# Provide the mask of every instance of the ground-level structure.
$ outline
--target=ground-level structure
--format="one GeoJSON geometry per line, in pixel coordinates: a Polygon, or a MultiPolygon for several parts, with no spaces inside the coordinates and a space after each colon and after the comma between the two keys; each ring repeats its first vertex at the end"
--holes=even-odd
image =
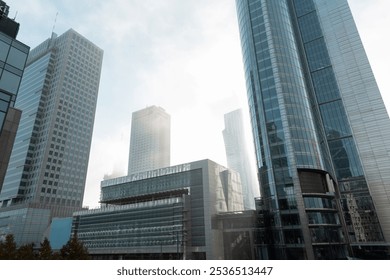
{"type": "Polygon", "coordinates": [[[98,209],[75,212],[73,216],[72,234],[76,234],[88,249],[93,258],[110,259],[225,259],[225,247],[223,230],[220,226],[220,214],[243,210],[243,199],[239,174],[216,163],[209,160],[202,160],[194,162],[159,169],[103,181],[101,185],[101,200],[102,206],[98,209]]]}

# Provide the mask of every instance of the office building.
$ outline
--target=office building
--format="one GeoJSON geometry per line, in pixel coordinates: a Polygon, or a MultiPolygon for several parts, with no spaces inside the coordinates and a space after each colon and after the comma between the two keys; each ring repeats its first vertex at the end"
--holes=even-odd
{"type": "Polygon", "coordinates": [[[130,147],[128,169],[128,174],[136,173],[156,169],[170,166],[170,115],[165,112],[161,107],[151,106],[144,109],[137,111],[132,114],[131,134],[130,141],[130,147]]]}
{"type": "Polygon", "coordinates": [[[390,240],[390,122],[352,16],[347,0],[236,0],[247,91],[261,187],[261,191],[269,239],[263,247],[268,249],[268,258],[281,259],[333,259],[345,257],[346,245],[350,244],[348,255],[357,257],[360,251],[383,250],[390,240]]]}
{"type": "Polygon", "coordinates": [[[222,232],[222,236],[224,252],[224,260],[253,260],[258,259],[256,253],[257,233],[258,229],[257,216],[255,210],[245,210],[243,211],[225,212],[217,215],[216,220],[217,225],[215,228],[222,232]]]}
{"type": "MultiPolygon", "coordinates": [[[[29,55],[15,107],[23,111],[0,197],[1,211],[31,207],[35,209],[50,209],[50,217],[62,217],[71,216],[74,211],[80,210],[82,206],[91,141],[99,84],[103,53],[101,49],[75,31],[71,29],[59,36],[53,33],[51,37],[32,50],[29,55]]],[[[15,239],[18,240],[18,232],[12,232],[12,223],[10,218],[9,225],[2,227],[15,234],[15,239]]]]}
{"type": "Polygon", "coordinates": [[[224,115],[225,128],[222,133],[223,133],[228,168],[235,170],[240,174],[242,187],[243,189],[244,205],[245,209],[255,209],[255,197],[259,197],[259,184],[257,179],[255,167],[252,162],[247,145],[248,143],[244,127],[243,113],[241,109],[239,109],[224,115]]]}
{"type": "MultiPolygon", "coordinates": [[[[222,229],[217,221],[220,214],[228,212],[243,211],[242,191],[238,173],[209,160],[203,160],[134,174],[123,177],[101,181],[101,197],[102,207],[98,209],[75,212],[73,216],[72,234],[77,234],[78,238],[84,243],[92,257],[98,259],[225,259],[225,250],[229,250],[233,244],[224,242],[222,229]]],[[[240,240],[236,240],[236,245],[241,244],[240,240]]],[[[236,239],[241,235],[237,234],[236,239]]]]}
{"type": "Polygon", "coordinates": [[[8,17],[9,7],[4,1],[0,1],[0,193],[2,188],[4,178],[8,165],[10,156],[15,138],[21,115],[21,111],[13,107],[17,95],[29,51],[29,47],[15,39],[19,29],[19,24],[8,17]]]}

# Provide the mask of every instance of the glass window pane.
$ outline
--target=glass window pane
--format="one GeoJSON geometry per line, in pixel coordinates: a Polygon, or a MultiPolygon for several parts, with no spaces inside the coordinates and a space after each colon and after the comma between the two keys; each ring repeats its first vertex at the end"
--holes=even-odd
{"type": "Polygon", "coordinates": [[[0,59],[1,61],[5,61],[6,58],[9,50],[9,45],[6,43],[2,41],[0,41],[0,59]]]}
{"type": "Polygon", "coordinates": [[[27,57],[27,54],[13,47],[10,50],[9,55],[7,59],[7,63],[21,70],[25,69],[24,68],[27,57]]]}
{"type": "Polygon", "coordinates": [[[315,10],[315,8],[314,4],[312,0],[295,0],[294,2],[295,6],[295,9],[298,17],[314,10],[315,10]]]}
{"type": "Polygon", "coordinates": [[[5,117],[5,113],[0,111],[0,129],[2,129],[3,124],[5,117]]]}
{"type": "Polygon", "coordinates": [[[341,99],[333,102],[324,104],[320,106],[321,115],[323,122],[326,134],[328,140],[332,139],[336,139],[341,137],[350,136],[351,132],[344,108],[341,99]]]}
{"type": "Polygon", "coordinates": [[[8,108],[9,104],[8,102],[1,100],[0,101],[0,111],[6,112],[8,108]]]}
{"type": "Polygon", "coordinates": [[[328,67],[326,68],[312,73],[312,78],[315,91],[317,99],[320,104],[326,102],[333,101],[331,100],[339,99],[340,97],[338,86],[336,81],[332,67],[328,67]]]}
{"type": "Polygon", "coordinates": [[[331,64],[324,38],[320,38],[318,39],[310,42],[306,44],[305,43],[305,47],[307,58],[311,72],[330,66],[331,64]]]}
{"type": "Polygon", "coordinates": [[[318,14],[314,11],[310,13],[305,15],[298,19],[299,27],[301,31],[302,39],[304,43],[311,41],[320,37],[322,37],[322,32],[320,24],[317,15],[318,14]]]}
{"type": "Polygon", "coordinates": [[[332,157],[336,171],[338,179],[342,179],[359,176],[364,176],[362,169],[359,157],[358,158],[357,150],[352,137],[347,138],[329,141],[329,146],[332,157]]]}
{"type": "Polygon", "coordinates": [[[19,86],[21,77],[12,73],[8,72],[9,71],[4,70],[2,76],[0,80],[0,88],[1,88],[11,93],[16,94],[19,86]]]}

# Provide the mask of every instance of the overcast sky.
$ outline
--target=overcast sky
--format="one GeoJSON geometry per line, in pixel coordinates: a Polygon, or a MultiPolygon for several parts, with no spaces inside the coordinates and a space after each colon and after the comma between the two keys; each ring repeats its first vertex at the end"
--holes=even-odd
{"type": "MultiPolygon", "coordinates": [[[[132,112],[152,105],[162,106],[172,118],[171,159],[172,165],[208,158],[226,166],[226,160],[222,135],[224,114],[241,107],[246,110],[246,93],[234,0],[113,0],[109,1],[93,0],[87,1],[65,0],[6,0],[11,9],[9,17],[14,17],[21,24],[18,39],[33,48],[50,36],[53,29],[59,36],[71,27],[104,50],[104,57],[87,181],[84,205],[94,207],[98,205],[101,181],[105,175],[125,176],[129,149],[131,116],[132,112]]],[[[387,108],[390,109],[390,84],[389,79],[390,57],[389,20],[390,0],[349,0],[351,8],[387,108]]]]}

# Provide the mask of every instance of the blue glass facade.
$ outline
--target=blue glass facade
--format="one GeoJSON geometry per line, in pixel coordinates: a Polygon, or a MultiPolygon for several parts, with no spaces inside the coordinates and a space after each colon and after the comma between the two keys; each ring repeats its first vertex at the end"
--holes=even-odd
{"type": "Polygon", "coordinates": [[[19,88],[24,69],[29,51],[29,47],[16,40],[16,37],[19,26],[19,24],[7,17],[8,7],[2,0],[1,2],[2,7],[6,9],[5,12],[0,15],[0,192],[1,192],[5,175],[9,162],[10,156],[14,142],[16,132],[20,119],[21,112],[13,107],[19,88]]]}
{"type": "Polygon", "coordinates": [[[325,132],[333,164],[337,179],[340,185],[357,182],[361,187],[359,191],[346,191],[341,187],[341,196],[344,212],[344,216],[347,226],[349,241],[353,243],[356,242],[378,242],[383,241],[383,237],[372,199],[364,175],[361,161],[356,146],[354,138],[335,76],[326,44],[317,13],[316,7],[313,0],[292,0],[293,13],[295,11],[296,19],[299,27],[296,32],[302,43],[303,47],[301,50],[309,66],[310,78],[308,83],[312,83],[316,101],[316,105],[319,109],[321,116],[321,123],[325,132]],[[371,212],[370,216],[365,219],[360,219],[352,218],[357,216],[362,217],[367,209],[371,212]],[[364,207],[360,206],[362,198],[364,201],[364,207]],[[358,207],[351,206],[358,203],[358,207]],[[363,237],[361,232],[364,232],[363,237]]]}
{"type": "Polygon", "coordinates": [[[27,185],[29,169],[37,140],[39,126],[36,120],[38,113],[42,114],[42,105],[46,97],[45,95],[41,95],[47,78],[50,61],[53,55],[49,53],[28,67],[25,72],[24,79],[21,85],[21,92],[18,96],[15,106],[23,111],[17,134],[16,135],[14,148],[11,156],[7,174],[6,175],[3,189],[0,198],[4,201],[19,197],[23,197],[27,185]]]}
{"type": "Polygon", "coordinates": [[[260,178],[262,197],[268,222],[267,231],[268,240],[264,241],[271,249],[268,257],[278,259],[330,259],[345,258],[347,254],[347,244],[351,242],[382,242],[383,238],[373,202],[369,193],[361,162],[333,67],[317,10],[317,2],[310,0],[236,0],[249,105],[260,178]],[[313,208],[311,204],[317,204],[318,208],[313,208]],[[366,208],[371,215],[364,214],[366,208]]]}
{"type": "Polygon", "coordinates": [[[9,106],[13,106],[18,92],[25,65],[29,51],[29,47],[23,44],[1,32],[0,29],[0,131],[1,133],[4,123],[5,117],[8,111],[9,106]]]}

